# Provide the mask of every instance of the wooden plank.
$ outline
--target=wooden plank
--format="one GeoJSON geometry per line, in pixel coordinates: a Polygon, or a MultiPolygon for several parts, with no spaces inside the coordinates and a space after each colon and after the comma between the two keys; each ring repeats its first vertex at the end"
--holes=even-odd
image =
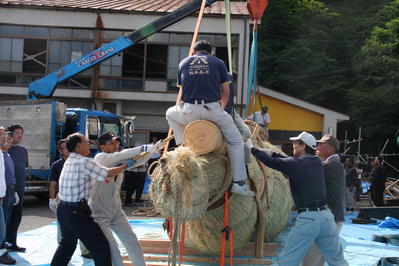
{"type": "Polygon", "coordinates": [[[394,218],[399,219],[399,207],[395,207],[386,206],[382,207],[359,208],[359,215],[363,215],[370,218],[385,219],[385,217],[389,216],[394,218]]]}
{"type": "MultiPolygon", "coordinates": [[[[150,247],[146,247],[144,248],[143,249],[143,253],[148,254],[168,254],[168,248],[150,247]]],[[[251,249],[247,249],[249,250],[244,250],[234,251],[234,256],[243,256],[254,257],[255,255],[255,250],[251,249]]],[[[192,249],[186,248],[184,250],[184,254],[189,255],[203,255],[203,254],[199,252],[192,249]]],[[[276,253],[275,251],[267,250],[268,249],[263,249],[263,256],[266,257],[274,257],[276,253]]],[[[226,251],[226,255],[230,254],[226,251]]]]}
{"type": "MultiPolygon", "coordinates": [[[[166,239],[140,239],[139,241],[142,247],[144,253],[149,254],[168,254],[170,242],[170,240],[166,239]]],[[[251,242],[239,250],[234,251],[234,256],[244,256],[255,257],[255,242],[251,242]]],[[[263,248],[264,257],[271,257],[275,256],[276,250],[279,246],[278,244],[274,243],[264,243],[263,248]]],[[[185,255],[204,255],[201,253],[193,249],[186,247],[184,251],[185,255]]],[[[229,250],[227,250],[226,255],[229,255],[229,250]]]]}
{"type": "MultiPolygon", "coordinates": [[[[260,259],[240,258],[233,258],[233,264],[236,265],[249,265],[247,264],[254,265],[271,265],[272,261],[268,259],[260,259]]],[[[194,263],[204,263],[219,264],[219,257],[204,257],[188,256],[184,256],[183,261],[183,262],[194,263]]],[[[162,255],[159,256],[155,255],[144,255],[145,261],[146,261],[150,262],[145,264],[148,266],[149,265],[155,265],[154,261],[158,265],[163,265],[157,263],[164,262],[168,262],[168,256],[162,255]]],[[[124,261],[124,265],[131,265],[133,264],[129,261],[124,261]]],[[[229,257],[225,257],[226,265],[230,264],[229,263],[229,257]]]]}

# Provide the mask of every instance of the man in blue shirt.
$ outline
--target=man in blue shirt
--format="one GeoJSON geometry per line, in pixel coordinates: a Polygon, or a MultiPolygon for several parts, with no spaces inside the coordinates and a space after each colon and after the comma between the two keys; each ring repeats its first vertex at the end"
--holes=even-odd
{"type": "Polygon", "coordinates": [[[17,234],[18,230],[22,217],[22,210],[24,197],[25,185],[25,170],[28,166],[28,155],[27,151],[24,147],[20,145],[23,139],[23,128],[19,125],[13,125],[8,127],[8,131],[12,133],[13,141],[13,145],[8,151],[8,152],[12,159],[15,166],[15,176],[16,180],[15,191],[17,192],[19,199],[19,203],[13,207],[11,213],[9,222],[7,226],[6,235],[6,241],[8,245],[7,249],[11,251],[20,252],[25,252],[27,248],[19,247],[17,244],[17,234]]]}
{"type": "Polygon", "coordinates": [[[290,138],[293,142],[293,157],[285,157],[267,150],[251,149],[252,154],[263,163],[269,167],[282,172],[289,179],[292,195],[298,215],[293,226],[290,231],[279,259],[279,266],[288,266],[299,265],[309,248],[315,242],[319,250],[330,266],[344,266],[348,265],[343,256],[343,250],[339,238],[333,215],[327,206],[327,200],[325,182],[322,161],[317,157],[313,155],[316,148],[316,139],[310,134],[306,132],[302,132],[299,136],[290,138]]]}
{"type": "Polygon", "coordinates": [[[232,118],[224,109],[228,103],[230,92],[229,84],[231,83],[225,64],[219,59],[211,55],[212,48],[209,42],[201,40],[194,45],[194,55],[186,58],[180,62],[178,71],[177,84],[180,88],[178,96],[178,100],[179,104],[168,109],[166,113],[166,117],[170,126],[174,130],[175,141],[177,145],[182,144],[184,129],[186,125],[196,120],[207,120],[215,123],[221,130],[227,144],[228,154],[234,182],[232,188],[232,192],[253,198],[254,194],[250,189],[247,183],[247,175],[244,157],[244,142],[232,118]]]}

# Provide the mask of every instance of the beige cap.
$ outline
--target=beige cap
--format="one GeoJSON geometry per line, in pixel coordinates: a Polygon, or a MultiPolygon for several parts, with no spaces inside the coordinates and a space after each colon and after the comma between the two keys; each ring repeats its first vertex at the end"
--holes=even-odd
{"type": "Polygon", "coordinates": [[[337,138],[331,135],[325,135],[319,140],[317,140],[317,143],[326,143],[334,147],[335,151],[338,152],[340,147],[340,144],[337,138]]]}

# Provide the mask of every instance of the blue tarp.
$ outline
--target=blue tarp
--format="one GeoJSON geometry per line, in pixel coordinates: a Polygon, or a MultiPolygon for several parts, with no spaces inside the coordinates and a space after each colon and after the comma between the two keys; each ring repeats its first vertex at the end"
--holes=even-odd
{"type": "MultiPolygon", "coordinates": [[[[399,230],[390,228],[380,228],[378,225],[381,221],[375,224],[367,225],[352,224],[350,218],[355,218],[358,214],[346,215],[346,220],[341,235],[342,243],[344,248],[345,256],[351,266],[357,266],[374,265],[382,257],[399,257],[399,247],[371,241],[372,234],[380,235],[387,234],[398,234],[399,230]]],[[[17,260],[17,265],[48,265],[57,247],[56,236],[56,223],[52,224],[20,234],[18,236],[18,245],[28,248],[26,253],[10,253],[12,257],[17,260]]],[[[162,227],[163,219],[151,219],[149,220],[137,220],[129,221],[139,238],[168,238],[162,227]]],[[[91,266],[95,264],[91,260],[83,259],[80,255],[80,250],[77,248],[71,262],[72,265],[78,265],[91,266]]],[[[285,231],[280,234],[275,240],[283,245],[290,227],[290,222],[285,231]]],[[[122,253],[125,253],[123,246],[120,246],[122,253]]],[[[276,257],[273,257],[274,265],[276,265],[276,257]]],[[[201,265],[199,264],[184,264],[187,265],[201,265]]],[[[278,254],[282,250],[278,250],[278,254]]]]}

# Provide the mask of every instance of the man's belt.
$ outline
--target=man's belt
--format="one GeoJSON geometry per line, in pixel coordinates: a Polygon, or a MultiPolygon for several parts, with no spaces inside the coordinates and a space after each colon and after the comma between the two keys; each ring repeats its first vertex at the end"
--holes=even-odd
{"type": "Polygon", "coordinates": [[[81,204],[81,202],[68,202],[61,200],[60,199],[60,203],[61,205],[72,206],[77,206],[81,204]]]}
{"type": "Polygon", "coordinates": [[[320,207],[315,207],[301,208],[297,209],[298,213],[299,213],[307,211],[319,211],[326,210],[327,208],[327,206],[325,205],[320,207]]]}
{"type": "Polygon", "coordinates": [[[186,100],[188,101],[184,100],[183,101],[184,103],[197,104],[205,104],[214,102],[218,102],[220,100],[215,99],[217,100],[186,100]]]}

